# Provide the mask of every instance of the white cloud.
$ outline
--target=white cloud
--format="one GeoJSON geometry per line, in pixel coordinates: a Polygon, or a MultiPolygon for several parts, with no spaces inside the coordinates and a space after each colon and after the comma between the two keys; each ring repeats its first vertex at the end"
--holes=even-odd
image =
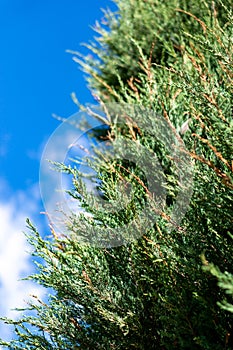
{"type": "MultiPolygon", "coordinates": [[[[8,190],[8,198],[1,190],[4,180],[0,180],[0,267],[0,315],[15,318],[19,316],[19,312],[12,309],[16,308],[25,307],[25,301],[29,300],[31,295],[36,295],[40,298],[43,298],[44,290],[36,284],[28,281],[19,281],[19,279],[30,275],[33,271],[33,267],[31,257],[28,252],[30,249],[25,236],[22,232],[26,230],[26,217],[32,218],[39,217],[39,195],[37,185],[26,191],[19,191],[10,196],[8,190]]],[[[12,338],[10,328],[1,322],[0,325],[0,335],[3,339],[12,338]]]]}

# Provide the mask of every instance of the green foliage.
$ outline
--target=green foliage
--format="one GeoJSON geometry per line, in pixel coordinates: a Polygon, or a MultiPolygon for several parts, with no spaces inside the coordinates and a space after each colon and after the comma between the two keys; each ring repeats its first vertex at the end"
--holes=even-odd
{"type": "Polygon", "coordinates": [[[168,0],[164,1],[156,0],[143,0],[127,1],[117,0],[118,9],[117,13],[113,13],[109,10],[105,12],[105,16],[102,23],[96,22],[94,29],[98,35],[95,40],[86,45],[94,55],[90,55],[84,56],[79,53],[75,52],[74,60],[81,64],[85,72],[88,73],[88,81],[92,90],[104,100],[115,99],[119,99],[127,82],[133,86],[134,82],[138,83],[138,74],[145,72],[140,63],[142,56],[148,59],[151,55],[151,63],[161,64],[170,67],[177,63],[181,59],[182,61],[185,46],[189,44],[189,37],[184,35],[184,33],[195,34],[196,40],[203,40],[203,31],[206,25],[212,28],[217,26],[224,27],[228,21],[228,9],[231,8],[231,1],[224,1],[223,5],[220,1],[206,1],[168,0]],[[141,55],[138,49],[140,47],[141,55]]]}
{"type": "MultiPolygon", "coordinates": [[[[69,193],[80,202],[86,211],[78,217],[74,215],[69,218],[69,234],[60,236],[53,231],[54,240],[42,239],[32,224],[28,222],[31,233],[28,238],[34,249],[34,255],[41,257],[45,264],[38,264],[38,273],[28,278],[54,291],[47,304],[38,300],[28,306],[36,312],[36,316],[26,316],[18,321],[10,320],[4,321],[14,325],[17,338],[9,342],[0,342],[2,346],[15,349],[156,349],[164,350],[184,349],[232,349],[233,338],[231,306],[233,264],[232,243],[230,237],[232,233],[233,151],[232,92],[233,63],[232,23],[231,4],[227,1],[197,1],[117,0],[118,13],[106,12],[106,23],[96,28],[100,36],[95,44],[88,46],[96,55],[95,60],[89,57],[77,59],[89,75],[90,86],[102,105],[107,109],[106,101],[114,101],[152,111],[150,115],[140,113],[123,125],[110,117],[110,126],[104,134],[110,145],[115,144],[115,160],[95,148],[95,157],[87,162],[96,172],[100,181],[99,189],[107,204],[113,206],[116,199],[121,201],[124,209],[108,215],[99,209],[95,196],[89,194],[79,171],[61,164],[57,167],[73,176],[73,187],[69,193]],[[156,129],[158,115],[163,116],[170,131],[176,132],[187,148],[182,152],[190,157],[194,172],[193,196],[187,213],[182,222],[169,230],[169,216],[174,207],[180,184],[174,162],[164,144],[166,132],[158,140],[140,128],[145,118],[156,129]],[[148,188],[143,170],[133,163],[122,161],[122,139],[131,140],[131,154],[138,155],[138,144],[157,155],[162,168],[167,196],[166,206],[153,225],[147,227],[139,222],[127,232],[129,223],[147,205],[151,216],[156,203],[148,188]],[[83,242],[97,243],[97,239],[105,240],[106,226],[114,241],[117,227],[123,229],[123,240],[135,234],[139,239],[114,248],[96,248],[83,242]],[[133,199],[128,203],[126,197],[119,198],[117,183],[120,178],[133,185],[133,199]]],[[[151,173],[154,177],[159,176],[155,163],[151,161],[151,173]]]]}
{"type": "Polygon", "coordinates": [[[226,271],[223,273],[216,267],[212,264],[208,263],[205,258],[204,256],[203,258],[204,266],[204,270],[209,272],[218,279],[218,286],[225,290],[226,294],[231,296],[231,303],[230,303],[224,298],[225,299],[217,304],[222,308],[232,313],[233,311],[232,299],[233,293],[233,274],[230,273],[226,271]]]}

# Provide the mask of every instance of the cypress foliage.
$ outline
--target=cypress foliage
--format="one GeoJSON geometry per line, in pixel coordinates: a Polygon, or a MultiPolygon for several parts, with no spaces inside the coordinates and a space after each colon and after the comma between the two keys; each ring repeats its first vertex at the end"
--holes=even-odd
{"type": "MultiPolygon", "coordinates": [[[[11,349],[157,349],[165,350],[179,349],[233,349],[232,289],[233,259],[232,241],[233,185],[233,128],[232,109],[233,45],[232,41],[233,21],[231,4],[228,0],[202,1],[115,0],[118,7],[117,13],[105,12],[105,23],[95,25],[100,38],[86,46],[95,54],[84,57],[75,52],[74,59],[80,64],[88,75],[89,86],[101,105],[108,110],[114,101],[123,106],[133,106],[138,113],[124,125],[110,118],[109,127],[104,133],[110,144],[123,139],[130,140],[131,152],[137,157],[138,143],[150,152],[155,151],[163,170],[166,193],[166,204],[153,226],[144,227],[138,222],[133,228],[137,238],[131,241],[126,238],[134,233],[125,231],[121,242],[127,243],[112,248],[107,246],[100,248],[80,243],[80,237],[85,241],[95,240],[94,232],[103,240],[106,226],[114,234],[128,224],[148,205],[149,211],[157,201],[150,196],[144,171],[133,162],[122,161],[122,143],[115,147],[115,160],[106,162],[105,154],[97,155],[93,162],[89,162],[99,176],[100,184],[99,189],[108,203],[114,206],[113,201],[118,197],[117,182],[121,177],[133,185],[133,200],[129,203],[122,197],[123,209],[109,215],[97,209],[95,197],[89,194],[77,169],[60,164],[59,169],[73,175],[73,188],[70,193],[91,216],[81,215],[78,219],[75,215],[70,218],[69,234],[52,240],[42,238],[33,225],[28,221],[30,232],[28,239],[34,249],[33,255],[41,257],[45,264],[38,264],[38,273],[28,278],[54,291],[48,303],[37,301],[29,305],[29,309],[36,311],[36,315],[22,317],[19,321],[4,319],[6,323],[15,325],[16,338],[10,342],[0,341],[1,345],[11,349]],[[182,152],[190,158],[190,164],[194,169],[193,193],[189,208],[181,223],[169,229],[169,215],[174,208],[180,185],[174,163],[163,144],[166,134],[157,140],[141,128],[145,118],[156,128],[156,116],[163,116],[170,130],[176,131],[186,148],[182,152]]],[[[156,179],[158,168],[151,157],[151,173],[156,179]]]]}

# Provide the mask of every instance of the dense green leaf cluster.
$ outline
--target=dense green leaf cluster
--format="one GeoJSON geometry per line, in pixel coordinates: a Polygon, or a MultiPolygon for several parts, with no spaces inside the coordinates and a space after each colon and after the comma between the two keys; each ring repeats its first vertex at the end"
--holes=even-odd
{"type": "Polygon", "coordinates": [[[69,217],[69,234],[60,237],[54,232],[54,240],[42,239],[32,224],[28,222],[31,233],[29,240],[34,248],[34,255],[41,257],[45,264],[38,264],[38,274],[29,277],[54,292],[48,303],[38,301],[29,306],[36,312],[36,316],[26,316],[19,321],[4,320],[15,325],[17,338],[9,343],[2,341],[1,345],[14,349],[156,349],[164,350],[184,349],[233,349],[232,285],[233,263],[232,235],[233,193],[233,120],[232,116],[233,44],[232,40],[233,22],[231,3],[227,1],[198,1],[117,0],[118,12],[114,14],[109,11],[105,13],[105,23],[95,25],[100,36],[95,43],[88,45],[96,57],[75,58],[89,75],[89,84],[104,110],[111,114],[111,102],[119,103],[131,117],[124,123],[111,117],[107,119],[108,127],[99,138],[105,137],[110,145],[114,144],[115,158],[108,157],[108,152],[102,153],[96,147],[93,159],[87,159],[88,165],[95,170],[94,182],[99,177],[99,190],[107,205],[114,209],[107,216],[105,210],[99,210],[96,196],[89,193],[79,171],[62,164],[58,165],[61,170],[71,174],[73,178],[73,187],[69,194],[80,201],[85,211],[79,216],[69,217]],[[181,191],[185,198],[186,190],[185,179],[190,173],[181,171],[182,185],[175,162],[165,146],[169,133],[174,133],[180,149],[179,159],[182,169],[182,160],[187,156],[194,171],[193,192],[189,208],[181,223],[171,222],[170,215],[176,207],[177,194],[181,191]],[[122,140],[130,140],[130,155],[141,158],[139,145],[151,153],[150,173],[161,180],[166,191],[166,202],[159,212],[155,210],[158,199],[150,193],[145,172],[136,163],[124,161],[122,140]],[[155,131],[159,122],[159,115],[166,121],[167,130],[156,139],[144,126],[147,122],[155,131]],[[132,184],[132,201],[120,196],[117,185],[119,181],[132,184]],[[119,245],[115,247],[106,246],[100,248],[79,242],[99,243],[116,242],[116,234],[119,230],[119,245]],[[151,219],[155,214],[156,220],[147,226],[139,218],[145,206],[151,219]],[[158,169],[152,155],[155,151],[163,172],[158,169]],[[129,114],[128,106],[133,106],[138,113],[129,114]],[[116,212],[115,202],[122,203],[122,209],[116,212]],[[136,217],[135,226],[127,225],[136,217]],[[129,237],[138,237],[131,241],[129,237]]]}

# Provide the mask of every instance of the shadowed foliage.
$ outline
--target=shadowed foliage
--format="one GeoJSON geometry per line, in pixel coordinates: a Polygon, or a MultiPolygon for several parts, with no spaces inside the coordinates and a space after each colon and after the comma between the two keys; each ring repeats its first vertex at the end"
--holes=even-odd
{"type": "Polygon", "coordinates": [[[43,239],[29,220],[28,240],[34,248],[33,254],[45,263],[37,264],[38,272],[28,278],[54,291],[47,303],[37,300],[28,307],[35,311],[35,316],[25,316],[18,320],[4,319],[4,322],[15,325],[15,339],[9,342],[0,341],[1,346],[11,349],[100,349],[213,350],[233,349],[233,324],[232,309],[233,279],[232,219],[233,207],[233,155],[232,81],[233,77],[232,36],[233,28],[232,5],[230,1],[174,0],[165,1],[149,0],[115,0],[119,10],[114,13],[107,10],[101,24],[97,23],[95,29],[99,35],[96,41],[87,45],[90,51],[89,55],[74,54],[74,58],[88,75],[89,86],[107,116],[110,109],[108,102],[116,102],[125,108],[125,119],[123,123],[113,117],[106,120],[106,127],[93,131],[93,137],[109,142],[110,147],[116,144],[113,157],[108,157],[108,152],[98,152],[98,147],[94,147],[95,158],[87,160],[89,166],[96,171],[92,180],[107,205],[111,205],[113,209],[111,213],[99,209],[96,196],[88,191],[81,173],[65,164],[58,164],[59,170],[69,173],[73,180],[70,195],[81,203],[84,212],[78,216],[74,214],[69,218],[66,234],[60,235],[53,230],[53,238],[43,239]],[[150,176],[160,179],[166,192],[166,201],[152,225],[145,226],[138,220],[133,227],[127,225],[146,208],[151,216],[158,200],[150,191],[145,169],[141,168],[134,162],[123,159],[124,145],[121,140],[130,140],[130,151],[135,159],[140,159],[139,145],[151,153],[156,153],[160,166],[159,171],[154,158],[150,159],[150,176]],[[187,192],[181,158],[180,170],[165,145],[170,133],[174,134],[183,156],[187,155],[193,172],[193,191],[188,210],[180,223],[171,222],[171,214],[175,207],[180,190],[184,199],[187,192]],[[159,119],[158,115],[165,119],[168,129],[158,137],[141,127],[145,121],[156,130],[159,119]],[[117,183],[132,184],[132,196],[130,201],[120,195],[117,183]],[[127,106],[133,106],[144,113],[136,113],[129,118],[127,106]],[[109,243],[117,241],[126,243],[113,248],[109,243]],[[95,246],[99,239],[107,244],[102,247],[95,246]],[[123,205],[121,210],[117,210],[119,203],[123,205]],[[129,240],[134,234],[138,239],[129,240]]]}

